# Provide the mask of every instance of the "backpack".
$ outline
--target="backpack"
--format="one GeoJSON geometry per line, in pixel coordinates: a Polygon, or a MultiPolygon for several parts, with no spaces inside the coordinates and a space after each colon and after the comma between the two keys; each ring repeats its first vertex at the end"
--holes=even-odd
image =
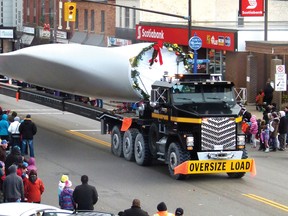
{"type": "Polygon", "coordinates": [[[250,130],[250,124],[249,126],[248,122],[243,121],[242,124],[241,128],[243,133],[248,134],[250,130]]]}

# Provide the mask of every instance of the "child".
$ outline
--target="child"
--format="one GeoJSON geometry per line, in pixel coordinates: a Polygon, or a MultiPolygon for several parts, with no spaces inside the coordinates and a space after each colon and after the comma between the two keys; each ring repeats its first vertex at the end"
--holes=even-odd
{"type": "Polygon", "coordinates": [[[258,125],[257,120],[255,115],[251,115],[253,116],[250,119],[251,124],[250,127],[250,131],[249,131],[251,135],[251,139],[253,146],[251,147],[256,148],[256,135],[258,132],[258,125]]]}
{"type": "Polygon", "coordinates": [[[263,108],[264,91],[261,89],[258,93],[258,95],[256,97],[256,110],[260,111],[261,112],[263,108]]]}
{"type": "Polygon", "coordinates": [[[269,141],[270,137],[269,135],[270,131],[269,128],[269,124],[265,124],[265,121],[263,125],[262,123],[261,136],[261,142],[264,143],[265,151],[267,154],[269,151],[269,141]]]}

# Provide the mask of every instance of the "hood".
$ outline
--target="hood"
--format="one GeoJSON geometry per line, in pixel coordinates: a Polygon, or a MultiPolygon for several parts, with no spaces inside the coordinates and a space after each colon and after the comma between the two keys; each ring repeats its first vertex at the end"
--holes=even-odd
{"type": "Polygon", "coordinates": [[[8,115],[7,114],[3,114],[2,116],[2,120],[8,120],[8,115]]]}
{"type": "Polygon", "coordinates": [[[10,174],[15,173],[16,173],[17,169],[17,166],[13,164],[14,165],[11,165],[8,169],[8,170],[10,174]]]}
{"type": "Polygon", "coordinates": [[[36,160],[35,159],[34,157],[31,157],[28,162],[28,163],[30,166],[35,165],[36,160]]]}
{"type": "Polygon", "coordinates": [[[252,115],[252,118],[251,116],[250,120],[252,123],[257,122],[257,119],[255,115],[252,115]]]}

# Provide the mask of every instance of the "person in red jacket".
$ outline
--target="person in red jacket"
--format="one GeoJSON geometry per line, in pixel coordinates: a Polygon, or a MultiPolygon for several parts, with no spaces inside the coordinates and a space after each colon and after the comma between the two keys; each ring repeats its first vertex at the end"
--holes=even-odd
{"type": "Polygon", "coordinates": [[[29,173],[29,179],[25,181],[24,191],[25,197],[27,200],[27,202],[40,203],[41,203],[41,196],[43,193],[45,188],[43,182],[40,178],[37,177],[37,173],[35,170],[31,170],[29,173]]]}

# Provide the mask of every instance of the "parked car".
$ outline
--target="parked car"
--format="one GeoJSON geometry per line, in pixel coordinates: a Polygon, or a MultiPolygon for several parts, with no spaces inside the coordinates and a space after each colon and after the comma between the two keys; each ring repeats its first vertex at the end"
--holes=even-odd
{"type": "Polygon", "coordinates": [[[7,83],[9,82],[9,78],[7,76],[1,75],[0,76],[0,82],[7,83]]]}
{"type": "Polygon", "coordinates": [[[112,213],[109,213],[97,211],[79,211],[75,212],[71,215],[82,216],[118,216],[112,213]]]}
{"type": "Polygon", "coordinates": [[[3,216],[64,216],[71,215],[72,211],[63,210],[53,206],[42,204],[33,203],[19,202],[14,202],[12,203],[1,203],[0,206],[0,215],[3,216]]]}

